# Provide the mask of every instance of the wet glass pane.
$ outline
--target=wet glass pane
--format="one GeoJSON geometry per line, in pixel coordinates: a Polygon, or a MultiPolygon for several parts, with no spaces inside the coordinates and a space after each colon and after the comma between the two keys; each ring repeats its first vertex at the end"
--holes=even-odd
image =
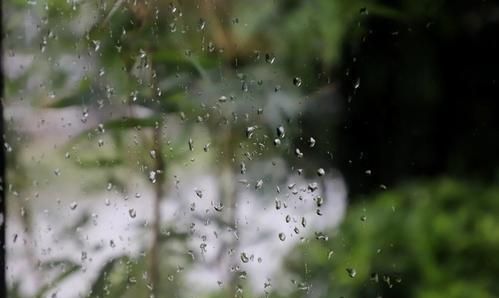
{"type": "Polygon", "coordinates": [[[260,0],[194,0],[190,1],[156,0],[7,0],[2,3],[3,158],[1,225],[5,280],[0,297],[199,297],[203,298],[226,297],[418,297],[497,297],[499,234],[499,106],[498,102],[499,4],[492,1],[466,1],[260,0]]]}

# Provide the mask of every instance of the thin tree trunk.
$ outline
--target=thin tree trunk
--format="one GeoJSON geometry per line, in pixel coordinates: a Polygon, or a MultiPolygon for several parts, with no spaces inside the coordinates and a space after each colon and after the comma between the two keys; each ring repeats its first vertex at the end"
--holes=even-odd
{"type": "MultiPolygon", "coordinates": [[[[7,297],[6,270],[6,239],[5,235],[7,215],[6,213],[5,190],[5,172],[6,165],[4,141],[4,117],[3,113],[4,91],[3,61],[0,57],[0,219],[1,217],[0,224],[0,297],[7,297]]],[[[0,31],[3,35],[3,12],[2,5],[0,5],[0,31]]],[[[0,51],[1,56],[3,57],[3,45],[0,51]]]]}

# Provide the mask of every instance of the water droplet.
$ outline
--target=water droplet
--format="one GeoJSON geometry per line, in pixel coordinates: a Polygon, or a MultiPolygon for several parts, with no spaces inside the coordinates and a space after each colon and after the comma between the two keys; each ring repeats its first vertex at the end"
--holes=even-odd
{"type": "Polygon", "coordinates": [[[362,220],[364,223],[367,219],[367,216],[363,215],[360,217],[361,222],[362,220]]]}
{"type": "Polygon", "coordinates": [[[177,10],[176,6],[172,3],[169,4],[170,10],[172,14],[176,12],[177,10]]]}
{"type": "Polygon", "coordinates": [[[273,144],[274,142],[274,146],[276,146],[276,147],[281,145],[281,140],[277,138],[275,140],[274,138],[273,144]]]}
{"type": "Polygon", "coordinates": [[[346,270],[348,274],[349,277],[353,278],[355,277],[357,273],[355,269],[353,268],[346,268],[346,270]]]}
{"type": "Polygon", "coordinates": [[[204,197],[203,196],[202,190],[195,190],[195,194],[200,198],[204,197]]]}
{"type": "Polygon", "coordinates": [[[156,184],[156,171],[150,171],[148,177],[149,181],[154,184],[155,182],[156,184]]]}
{"type": "Polygon", "coordinates": [[[316,201],[317,207],[321,207],[323,205],[324,201],[324,200],[321,196],[317,196],[315,199],[316,201]]]}
{"type": "Polygon", "coordinates": [[[296,87],[300,87],[302,85],[302,81],[301,78],[297,77],[296,77],[294,78],[293,79],[293,83],[296,87]]]}
{"type": "Polygon", "coordinates": [[[95,52],[99,51],[100,47],[100,43],[101,45],[100,41],[96,40],[92,40],[93,46],[94,46],[94,50],[95,52]]]}
{"type": "Polygon", "coordinates": [[[60,176],[61,174],[61,172],[59,168],[57,168],[54,170],[54,174],[57,176],[60,176]]]}
{"type": "Polygon", "coordinates": [[[222,202],[218,202],[220,203],[216,204],[213,206],[216,211],[218,212],[222,212],[222,211],[224,207],[223,203],[222,202]]]}
{"type": "Polygon", "coordinates": [[[263,186],[263,181],[261,178],[260,181],[259,179],[255,185],[255,189],[258,190],[262,188],[263,186]]]}
{"type": "Polygon", "coordinates": [[[221,102],[226,102],[227,101],[227,97],[222,95],[222,96],[219,97],[218,101],[221,102]]]}
{"type": "Polygon", "coordinates": [[[240,258],[241,256],[241,261],[244,263],[248,263],[249,261],[249,259],[246,253],[244,252],[242,252],[240,258]]]}
{"type": "Polygon", "coordinates": [[[192,151],[193,151],[194,147],[193,146],[193,141],[190,137],[188,142],[189,150],[192,151]]]}
{"type": "Polygon", "coordinates": [[[311,182],[313,183],[308,184],[308,189],[312,192],[313,192],[318,189],[318,184],[315,182],[311,182]]]}
{"type": "Polygon", "coordinates": [[[316,140],[312,137],[310,137],[308,141],[309,147],[311,148],[315,146],[316,142],[316,140]]]}
{"type": "Polygon", "coordinates": [[[368,13],[369,13],[367,8],[366,7],[362,7],[360,10],[360,14],[363,15],[368,15],[368,13]]]}
{"type": "Polygon", "coordinates": [[[356,90],[360,88],[360,78],[358,78],[355,83],[354,85],[354,89],[356,90]]]}
{"type": "Polygon", "coordinates": [[[253,134],[257,128],[257,126],[249,126],[251,127],[247,127],[246,132],[246,136],[249,140],[253,135],[253,134]]]}
{"type": "Polygon", "coordinates": [[[248,82],[243,81],[241,86],[241,90],[244,92],[248,92],[249,91],[249,87],[247,83],[248,82]]]}
{"type": "Polygon", "coordinates": [[[241,162],[240,167],[240,171],[243,176],[246,172],[246,166],[244,162],[241,162]]]}
{"type": "Polygon", "coordinates": [[[276,199],[275,202],[275,206],[276,210],[280,210],[282,206],[282,202],[280,200],[276,199]]]}
{"type": "Polygon", "coordinates": [[[176,24],[177,23],[173,22],[169,24],[169,28],[172,33],[175,32],[176,32],[176,24]]]}
{"type": "Polygon", "coordinates": [[[327,259],[328,258],[329,261],[333,256],[334,254],[334,251],[332,250],[330,251],[329,251],[328,255],[327,259]]]}
{"type": "Polygon", "coordinates": [[[298,158],[302,158],[303,156],[303,154],[299,148],[296,148],[295,150],[295,154],[297,157],[298,158]]]}
{"type": "Polygon", "coordinates": [[[106,186],[107,191],[110,191],[111,190],[113,186],[111,182],[108,182],[107,187],[106,186]]]}
{"type": "Polygon", "coordinates": [[[278,237],[281,241],[285,241],[286,239],[286,235],[285,234],[281,232],[282,233],[279,233],[278,237]]]}
{"type": "Polygon", "coordinates": [[[273,64],[275,61],[275,56],[273,54],[269,53],[268,53],[266,54],[265,55],[265,61],[270,64],[273,64]]]}
{"type": "Polygon", "coordinates": [[[286,223],[289,223],[291,220],[291,216],[289,215],[288,214],[285,218],[286,223]]]}
{"type": "Polygon", "coordinates": [[[210,41],[208,44],[208,51],[211,53],[215,51],[215,45],[214,43],[210,41]]]}
{"type": "Polygon", "coordinates": [[[302,227],[305,228],[307,223],[306,224],[306,220],[305,217],[302,217],[301,222],[302,227]]]}
{"type": "Polygon", "coordinates": [[[206,25],[206,21],[204,19],[200,18],[198,22],[198,31],[200,31],[204,30],[206,25]]]}
{"type": "Polygon", "coordinates": [[[71,210],[75,210],[78,206],[77,202],[72,202],[69,207],[70,207],[71,210]]]}
{"type": "Polygon", "coordinates": [[[319,168],[317,171],[317,175],[320,176],[324,176],[325,174],[325,170],[323,168],[319,168]]]}
{"type": "Polygon", "coordinates": [[[280,125],[276,128],[277,136],[280,138],[284,138],[285,136],[285,130],[283,126],[281,125],[280,125]]]}
{"type": "Polygon", "coordinates": [[[135,218],[136,217],[136,213],[135,209],[131,208],[128,210],[129,215],[131,218],[135,218]]]}
{"type": "Polygon", "coordinates": [[[151,150],[149,153],[151,158],[154,159],[156,159],[156,151],[155,150],[151,150]]]}
{"type": "Polygon", "coordinates": [[[101,139],[99,139],[98,142],[98,146],[101,147],[104,145],[104,141],[101,139]]]}

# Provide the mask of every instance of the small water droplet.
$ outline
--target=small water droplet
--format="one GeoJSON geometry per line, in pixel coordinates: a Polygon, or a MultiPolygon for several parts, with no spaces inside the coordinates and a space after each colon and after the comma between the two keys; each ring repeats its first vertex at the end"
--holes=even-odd
{"type": "Polygon", "coordinates": [[[136,217],[136,213],[135,209],[131,208],[128,210],[129,215],[131,218],[135,218],[136,217]]]}
{"type": "Polygon", "coordinates": [[[154,184],[155,182],[156,184],[156,173],[157,175],[156,171],[150,171],[148,177],[149,181],[154,184]]]}
{"type": "Polygon", "coordinates": [[[206,25],[206,21],[204,19],[200,18],[198,22],[198,30],[200,31],[204,30],[206,25]]]}
{"type": "Polygon", "coordinates": [[[72,202],[69,207],[70,207],[71,210],[75,210],[78,206],[77,202],[72,202]]]}
{"type": "Polygon", "coordinates": [[[302,85],[302,81],[301,78],[297,77],[296,77],[294,78],[293,79],[293,83],[296,87],[300,87],[302,85]]]}
{"type": "Polygon", "coordinates": [[[174,22],[170,23],[169,26],[170,32],[176,32],[176,23],[174,22]]]}
{"type": "Polygon", "coordinates": [[[216,204],[213,206],[216,211],[218,212],[222,212],[222,211],[224,207],[223,203],[222,202],[218,202],[220,203],[216,204]]]}
{"type": "Polygon", "coordinates": [[[356,90],[360,88],[360,78],[358,78],[355,83],[354,85],[354,89],[356,90]]]}
{"type": "Polygon", "coordinates": [[[192,151],[193,151],[194,147],[193,145],[193,141],[190,137],[188,142],[189,150],[192,151]]]}
{"type": "Polygon", "coordinates": [[[348,274],[349,277],[353,278],[355,277],[357,273],[355,269],[353,268],[346,268],[346,270],[348,274]]]}
{"type": "Polygon", "coordinates": [[[311,148],[315,146],[316,142],[316,140],[312,137],[310,137],[308,141],[309,147],[311,148]]]}
{"type": "Polygon", "coordinates": [[[257,127],[258,126],[249,126],[251,127],[247,127],[246,132],[246,137],[249,139],[254,135],[252,134],[256,131],[257,127]]]}
{"type": "Polygon", "coordinates": [[[327,259],[328,258],[329,261],[333,256],[334,254],[334,251],[332,250],[330,251],[329,251],[328,255],[327,259]]]}
{"type": "Polygon", "coordinates": [[[276,128],[277,136],[280,138],[284,138],[285,136],[285,130],[283,126],[281,125],[280,125],[276,128]]]}
{"type": "Polygon", "coordinates": [[[244,252],[242,252],[240,258],[241,256],[241,261],[244,263],[248,263],[249,261],[249,259],[246,253],[244,252]]]}
{"type": "Polygon", "coordinates": [[[303,154],[299,148],[296,148],[295,150],[295,154],[297,157],[298,158],[303,158],[303,154]]]}
{"type": "Polygon", "coordinates": [[[286,235],[285,234],[281,232],[282,233],[279,233],[278,237],[281,241],[285,241],[286,239],[286,235]]]}
{"type": "Polygon", "coordinates": [[[263,181],[261,178],[260,181],[259,179],[255,185],[255,189],[258,190],[262,188],[263,186],[263,181]]]}
{"type": "Polygon", "coordinates": [[[195,194],[200,198],[204,197],[203,196],[203,194],[202,190],[195,190],[195,194]]]}
{"type": "Polygon", "coordinates": [[[248,82],[243,81],[241,86],[241,90],[244,92],[248,92],[249,91],[249,87],[247,83],[248,82]]]}
{"type": "Polygon", "coordinates": [[[273,54],[269,53],[268,53],[266,54],[265,55],[265,61],[270,64],[273,64],[275,61],[275,56],[273,54]]]}
{"type": "Polygon", "coordinates": [[[149,153],[151,158],[154,159],[156,159],[156,151],[155,150],[151,150],[149,153]]]}
{"type": "Polygon", "coordinates": [[[325,174],[325,170],[323,168],[319,168],[317,171],[317,175],[320,176],[324,176],[325,174]]]}

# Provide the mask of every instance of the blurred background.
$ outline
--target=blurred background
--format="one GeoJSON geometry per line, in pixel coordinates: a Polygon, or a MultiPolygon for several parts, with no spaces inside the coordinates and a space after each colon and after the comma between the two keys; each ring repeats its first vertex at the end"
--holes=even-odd
{"type": "Polygon", "coordinates": [[[154,0],[7,0],[2,3],[5,150],[6,154],[6,244],[8,297],[417,297],[499,297],[499,153],[499,5],[496,1],[390,0],[194,0],[190,1],[154,0]]]}

